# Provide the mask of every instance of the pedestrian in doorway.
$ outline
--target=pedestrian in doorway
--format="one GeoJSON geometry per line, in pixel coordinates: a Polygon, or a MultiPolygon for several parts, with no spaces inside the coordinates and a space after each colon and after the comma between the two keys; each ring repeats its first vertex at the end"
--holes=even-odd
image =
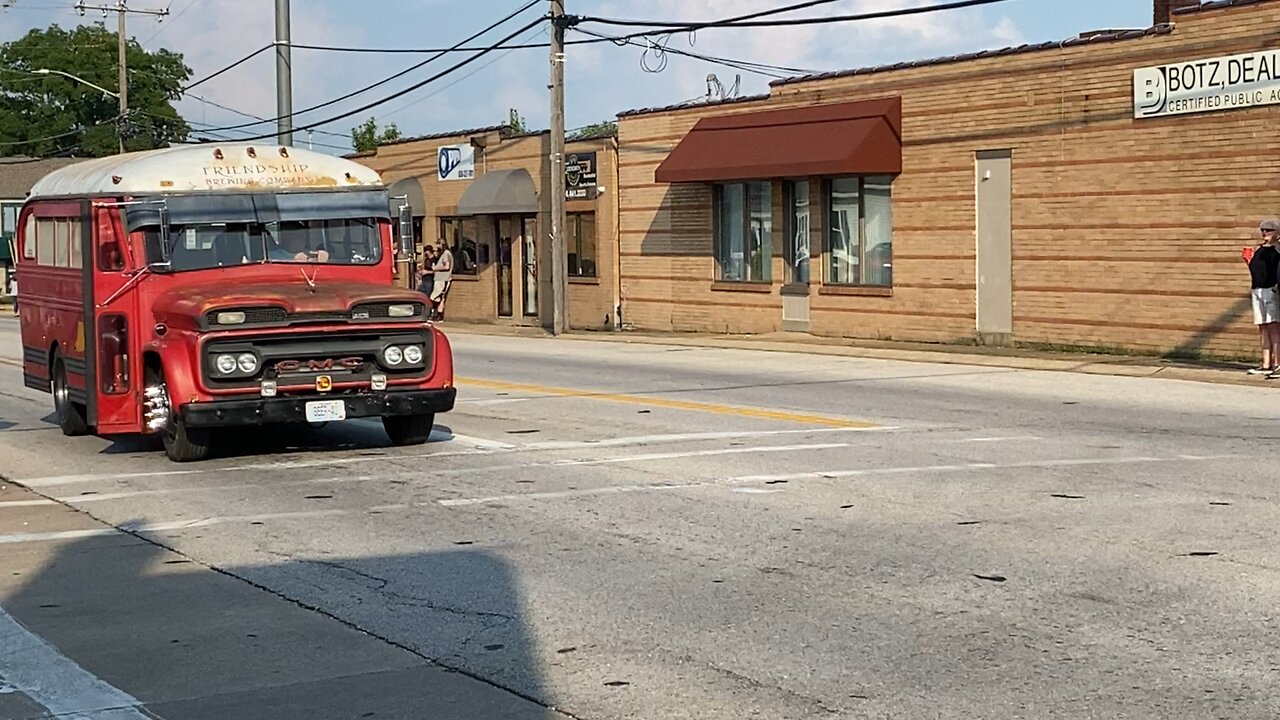
{"type": "Polygon", "coordinates": [[[422,269],[419,280],[418,291],[425,295],[430,299],[432,296],[434,285],[434,270],[433,266],[436,260],[435,251],[433,246],[428,245],[424,248],[422,264],[422,269]]]}
{"type": "Polygon", "coordinates": [[[433,291],[430,297],[434,306],[433,317],[437,320],[444,320],[444,306],[451,281],[454,264],[454,257],[444,238],[439,238],[437,245],[437,257],[433,267],[435,274],[433,291]]]}
{"type": "Polygon", "coordinates": [[[1266,219],[1259,224],[1260,244],[1256,247],[1242,249],[1242,258],[1247,262],[1251,277],[1251,302],[1254,321],[1259,330],[1261,357],[1261,365],[1247,371],[1252,375],[1265,375],[1270,379],[1280,378],[1280,299],[1277,295],[1277,284],[1280,279],[1280,249],[1276,248],[1280,236],[1280,220],[1266,219]]]}

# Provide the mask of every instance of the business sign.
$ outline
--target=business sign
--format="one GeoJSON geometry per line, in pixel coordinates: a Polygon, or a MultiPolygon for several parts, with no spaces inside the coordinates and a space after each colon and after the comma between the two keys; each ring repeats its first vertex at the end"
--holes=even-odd
{"type": "Polygon", "coordinates": [[[442,181],[451,180],[470,180],[475,178],[474,148],[470,144],[464,145],[443,146],[438,148],[438,179],[442,181]]]}
{"type": "Polygon", "coordinates": [[[597,179],[596,156],[595,152],[569,154],[566,158],[565,173],[566,199],[594,199],[597,195],[597,179]]]}
{"type": "Polygon", "coordinates": [[[1133,81],[1134,118],[1148,118],[1280,104],[1280,49],[1256,52],[1135,69],[1133,81]]]}

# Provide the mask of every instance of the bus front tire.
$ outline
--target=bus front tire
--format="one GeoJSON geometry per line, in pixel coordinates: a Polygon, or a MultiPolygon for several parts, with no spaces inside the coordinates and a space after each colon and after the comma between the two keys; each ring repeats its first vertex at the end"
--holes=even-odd
{"type": "Polygon", "coordinates": [[[434,422],[434,413],[422,415],[384,416],[382,422],[385,430],[393,446],[399,446],[420,445],[428,441],[432,431],[434,422]]]}
{"type": "Polygon", "coordinates": [[[162,399],[151,411],[151,417],[158,418],[161,413],[164,419],[161,431],[163,444],[167,457],[174,462],[193,462],[205,459],[210,452],[212,432],[208,429],[189,428],[173,408],[163,373],[157,370],[150,370],[148,374],[148,394],[162,399]]]}
{"type": "Polygon", "coordinates": [[[65,363],[59,354],[55,362],[52,383],[52,391],[54,398],[55,412],[61,432],[66,436],[82,436],[89,433],[89,428],[86,420],[84,408],[71,400],[69,386],[67,381],[65,363]]]}
{"type": "Polygon", "coordinates": [[[196,429],[188,428],[180,418],[174,418],[164,432],[163,441],[167,457],[173,462],[193,462],[203,460],[208,456],[211,446],[211,431],[204,429],[196,429]]]}

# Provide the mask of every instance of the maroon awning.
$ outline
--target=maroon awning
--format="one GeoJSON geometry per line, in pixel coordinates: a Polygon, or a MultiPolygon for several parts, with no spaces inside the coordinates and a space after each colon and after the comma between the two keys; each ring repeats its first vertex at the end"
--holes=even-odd
{"type": "Polygon", "coordinates": [[[703,118],[690,131],[655,171],[655,181],[667,183],[697,182],[854,174],[897,174],[901,172],[901,98],[880,99],[703,118]]]}

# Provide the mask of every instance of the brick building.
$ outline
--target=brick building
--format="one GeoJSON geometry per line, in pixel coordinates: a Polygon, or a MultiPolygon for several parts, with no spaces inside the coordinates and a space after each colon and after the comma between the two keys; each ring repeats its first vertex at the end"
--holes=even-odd
{"type": "MultiPolygon", "coordinates": [[[[549,133],[515,134],[505,125],[400,140],[382,144],[375,151],[349,156],[381,173],[394,198],[403,197],[412,208],[417,247],[445,238],[455,255],[455,271],[446,304],[446,318],[468,321],[539,325],[550,325],[551,299],[549,244],[546,239],[550,209],[550,194],[549,133]]],[[[575,140],[566,144],[566,240],[569,276],[567,298],[569,326],[581,329],[615,328],[617,321],[618,294],[616,142],[612,134],[575,140]]],[[[401,284],[409,285],[411,272],[401,272],[401,284]]]]}
{"type": "Polygon", "coordinates": [[[834,336],[931,341],[1047,344],[1221,356],[1252,355],[1257,347],[1240,247],[1258,242],[1257,221],[1280,211],[1280,0],[1228,0],[1206,3],[1154,0],[1155,24],[1148,29],[1089,33],[1061,42],[777,81],[766,95],[723,102],[630,111],[619,115],[621,317],[626,327],[697,332],[760,333],[787,330],[834,336]]]}

